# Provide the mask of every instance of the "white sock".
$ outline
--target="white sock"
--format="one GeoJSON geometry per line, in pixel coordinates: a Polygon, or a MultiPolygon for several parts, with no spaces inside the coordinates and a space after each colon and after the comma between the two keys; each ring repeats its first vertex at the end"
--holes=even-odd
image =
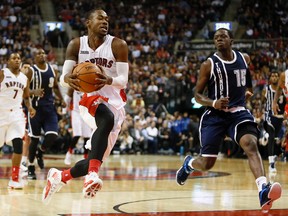
{"type": "Polygon", "coordinates": [[[268,157],[269,163],[269,164],[274,163],[275,163],[275,156],[270,156],[268,157]]]}
{"type": "Polygon", "coordinates": [[[259,193],[262,189],[262,185],[264,184],[267,184],[267,178],[264,176],[260,176],[262,177],[258,177],[255,181],[258,188],[259,193]]]}
{"type": "Polygon", "coordinates": [[[22,156],[21,161],[21,165],[24,161],[25,164],[27,161],[27,156],[22,156]]]}

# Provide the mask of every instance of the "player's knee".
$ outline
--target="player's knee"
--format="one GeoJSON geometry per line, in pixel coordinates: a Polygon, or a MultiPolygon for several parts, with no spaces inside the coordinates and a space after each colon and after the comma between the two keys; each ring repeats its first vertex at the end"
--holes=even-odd
{"type": "Polygon", "coordinates": [[[101,127],[105,128],[110,131],[111,131],[114,125],[114,115],[111,111],[106,105],[102,104],[100,104],[97,109],[97,111],[95,117],[96,123],[99,129],[99,127],[101,127]]]}
{"type": "Polygon", "coordinates": [[[23,146],[23,140],[20,138],[16,138],[12,140],[13,149],[14,153],[18,154],[22,154],[23,146]]]}
{"type": "Polygon", "coordinates": [[[202,157],[201,160],[202,158],[202,163],[201,161],[202,167],[202,171],[206,171],[211,169],[214,165],[216,161],[217,158],[215,157],[202,157]]]}
{"type": "Polygon", "coordinates": [[[53,133],[49,134],[46,134],[44,140],[45,144],[48,146],[49,146],[53,145],[56,140],[58,136],[55,134],[51,134],[53,133]]]}
{"type": "Polygon", "coordinates": [[[248,157],[248,154],[253,154],[258,151],[257,144],[257,137],[254,136],[250,134],[248,134],[244,136],[240,139],[240,145],[243,149],[247,155],[248,157]]]}

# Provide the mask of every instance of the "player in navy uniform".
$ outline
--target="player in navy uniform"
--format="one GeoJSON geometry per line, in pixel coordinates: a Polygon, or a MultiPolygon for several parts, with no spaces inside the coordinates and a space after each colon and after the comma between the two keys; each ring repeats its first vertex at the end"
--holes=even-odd
{"type": "Polygon", "coordinates": [[[276,170],[275,161],[276,157],[275,152],[275,144],[276,146],[275,138],[279,138],[279,134],[281,130],[283,121],[284,119],[284,109],[286,104],[286,100],[283,90],[277,102],[279,108],[277,116],[273,114],[272,106],[276,91],[279,78],[279,76],[278,72],[274,71],[272,71],[270,75],[269,82],[269,84],[265,87],[263,93],[262,91],[263,96],[266,100],[265,107],[265,117],[263,125],[265,130],[269,135],[268,142],[268,151],[269,169],[269,173],[278,171],[276,170]]]}
{"type": "Polygon", "coordinates": [[[34,64],[29,71],[27,75],[30,81],[30,92],[32,103],[35,108],[37,112],[34,118],[29,118],[29,135],[31,138],[31,142],[29,147],[28,166],[28,179],[36,179],[35,170],[35,166],[34,161],[36,156],[37,158],[39,167],[43,170],[44,165],[42,156],[43,152],[51,146],[57,138],[58,134],[58,118],[56,109],[54,103],[55,99],[53,93],[61,100],[62,107],[66,107],[66,103],[65,103],[58,86],[57,75],[57,71],[53,69],[51,65],[46,62],[46,55],[44,49],[38,49],[34,54],[34,64]],[[44,139],[42,145],[38,147],[42,128],[44,132],[44,139]]]}
{"type": "Polygon", "coordinates": [[[176,173],[176,180],[179,185],[183,185],[189,176],[195,169],[200,170],[208,170],[212,168],[216,161],[220,145],[226,134],[243,148],[248,158],[250,168],[255,178],[259,193],[260,203],[262,210],[267,211],[272,207],[272,202],[280,197],[282,189],[280,184],[276,182],[272,184],[268,183],[266,177],[261,157],[257,147],[257,143],[259,131],[252,115],[249,110],[245,108],[245,100],[252,95],[252,86],[250,74],[247,64],[249,63],[250,59],[248,55],[232,50],[233,36],[230,30],[219,28],[214,35],[214,41],[217,51],[207,60],[201,64],[199,77],[195,89],[195,98],[197,102],[207,107],[201,118],[199,125],[199,135],[201,147],[201,153],[199,157],[193,159],[189,154],[185,159],[183,164],[176,173]],[[204,91],[208,86],[208,96],[204,95],[204,91]]]}

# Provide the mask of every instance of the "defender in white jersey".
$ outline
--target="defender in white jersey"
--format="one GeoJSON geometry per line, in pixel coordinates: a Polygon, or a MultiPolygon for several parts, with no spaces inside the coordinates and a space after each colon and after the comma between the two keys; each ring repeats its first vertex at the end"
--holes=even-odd
{"type": "Polygon", "coordinates": [[[23,189],[23,183],[19,177],[19,171],[22,154],[23,142],[23,138],[25,134],[25,127],[26,121],[25,116],[23,110],[22,103],[23,99],[26,106],[31,117],[35,115],[35,111],[31,105],[29,97],[29,88],[28,79],[25,74],[20,71],[21,59],[20,55],[17,53],[13,53],[9,56],[8,63],[8,68],[3,68],[0,72],[0,109],[1,113],[0,118],[0,147],[2,147],[5,143],[13,146],[12,165],[12,173],[11,178],[8,184],[8,188],[23,189]]]}
{"type": "Polygon", "coordinates": [[[116,141],[125,117],[125,112],[124,107],[126,103],[126,97],[125,90],[128,80],[128,73],[129,69],[128,62],[128,48],[127,43],[123,40],[112,36],[108,34],[109,22],[109,18],[104,10],[99,9],[88,12],[86,23],[88,30],[88,35],[76,38],[69,42],[66,52],[66,57],[63,68],[63,72],[60,78],[60,82],[62,86],[71,87],[75,90],[79,90],[78,84],[79,82],[76,75],[72,75],[72,71],[75,65],[85,61],[94,63],[101,66],[105,73],[101,77],[96,79],[99,88],[94,92],[88,94],[84,94],[80,103],[80,111],[81,115],[84,119],[94,130],[90,140],[91,144],[89,148],[91,149],[88,154],[88,158],[78,162],[70,169],[62,171],[52,168],[49,172],[47,178],[47,185],[44,189],[42,198],[43,202],[48,202],[53,194],[61,188],[61,186],[71,179],[86,175],[84,183],[83,194],[85,198],[91,198],[95,196],[97,191],[101,189],[103,183],[98,174],[101,164],[109,155],[116,141]]]}
{"type": "MultiPolygon", "coordinates": [[[[74,89],[70,88],[69,88],[66,95],[65,94],[64,99],[67,105],[67,110],[70,111],[71,122],[72,128],[72,132],[73,136],[69,147],[65,157],[64,162],[67,165],[71,165],[72,159],[73,151],[81,136],[83,139],[83,148],[91,135],[93,130],[92,129],[83,119],[80,114],[79,105],[79,103],[82,98],[83,93],[79,91],[75,91],[74,89]]],[[[88,158],[88,149],[84,148],[84,158],[88,158]]]]}

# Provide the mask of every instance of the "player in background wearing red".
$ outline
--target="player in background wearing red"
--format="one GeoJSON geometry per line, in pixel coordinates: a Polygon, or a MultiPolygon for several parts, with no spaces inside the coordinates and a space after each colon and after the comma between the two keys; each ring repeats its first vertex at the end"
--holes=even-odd
{"type": "Polygon", "coordinates": [[[102,181],[99,177],[99,172],[102,162],[109,156],[111,151],[115,144],[123,122],[125,118],[125,110],[126,98],[125,89],[128,82],[128,74],[129,70],[128,59],[128,48],[127,43],[123,40],[108,34],[109,24],[109,18],[105,11],[99,9],[95,9],[87,13],[86,25],[88,30],[88,35],[76,38],[69,42],[66,52],[66,56],[60,81],[63,86],[71,87],[75,90],[79,90],[78,80],[76,74],[72,75],[72,71],[76,64],[86,61],[89,61],[101,66],[105,72],[102,76],[95,80],[99,90],[88,94],[84,94],[80,103],[80,112],[82,117],[94,130],[92,135],[86,146],[91,150],[88,154],[88,158],[78,162],[70,169],[62,171],[52,168],[49,171],[47,177],[47,184],[43,191],[42,200],[44,203],[48,203],[54,193],[58,191],[68,181],[74,178],[85,176],[83,191],[84,198],[90,198],[95,197],[97,191],[102,188],[102,181]]]}

